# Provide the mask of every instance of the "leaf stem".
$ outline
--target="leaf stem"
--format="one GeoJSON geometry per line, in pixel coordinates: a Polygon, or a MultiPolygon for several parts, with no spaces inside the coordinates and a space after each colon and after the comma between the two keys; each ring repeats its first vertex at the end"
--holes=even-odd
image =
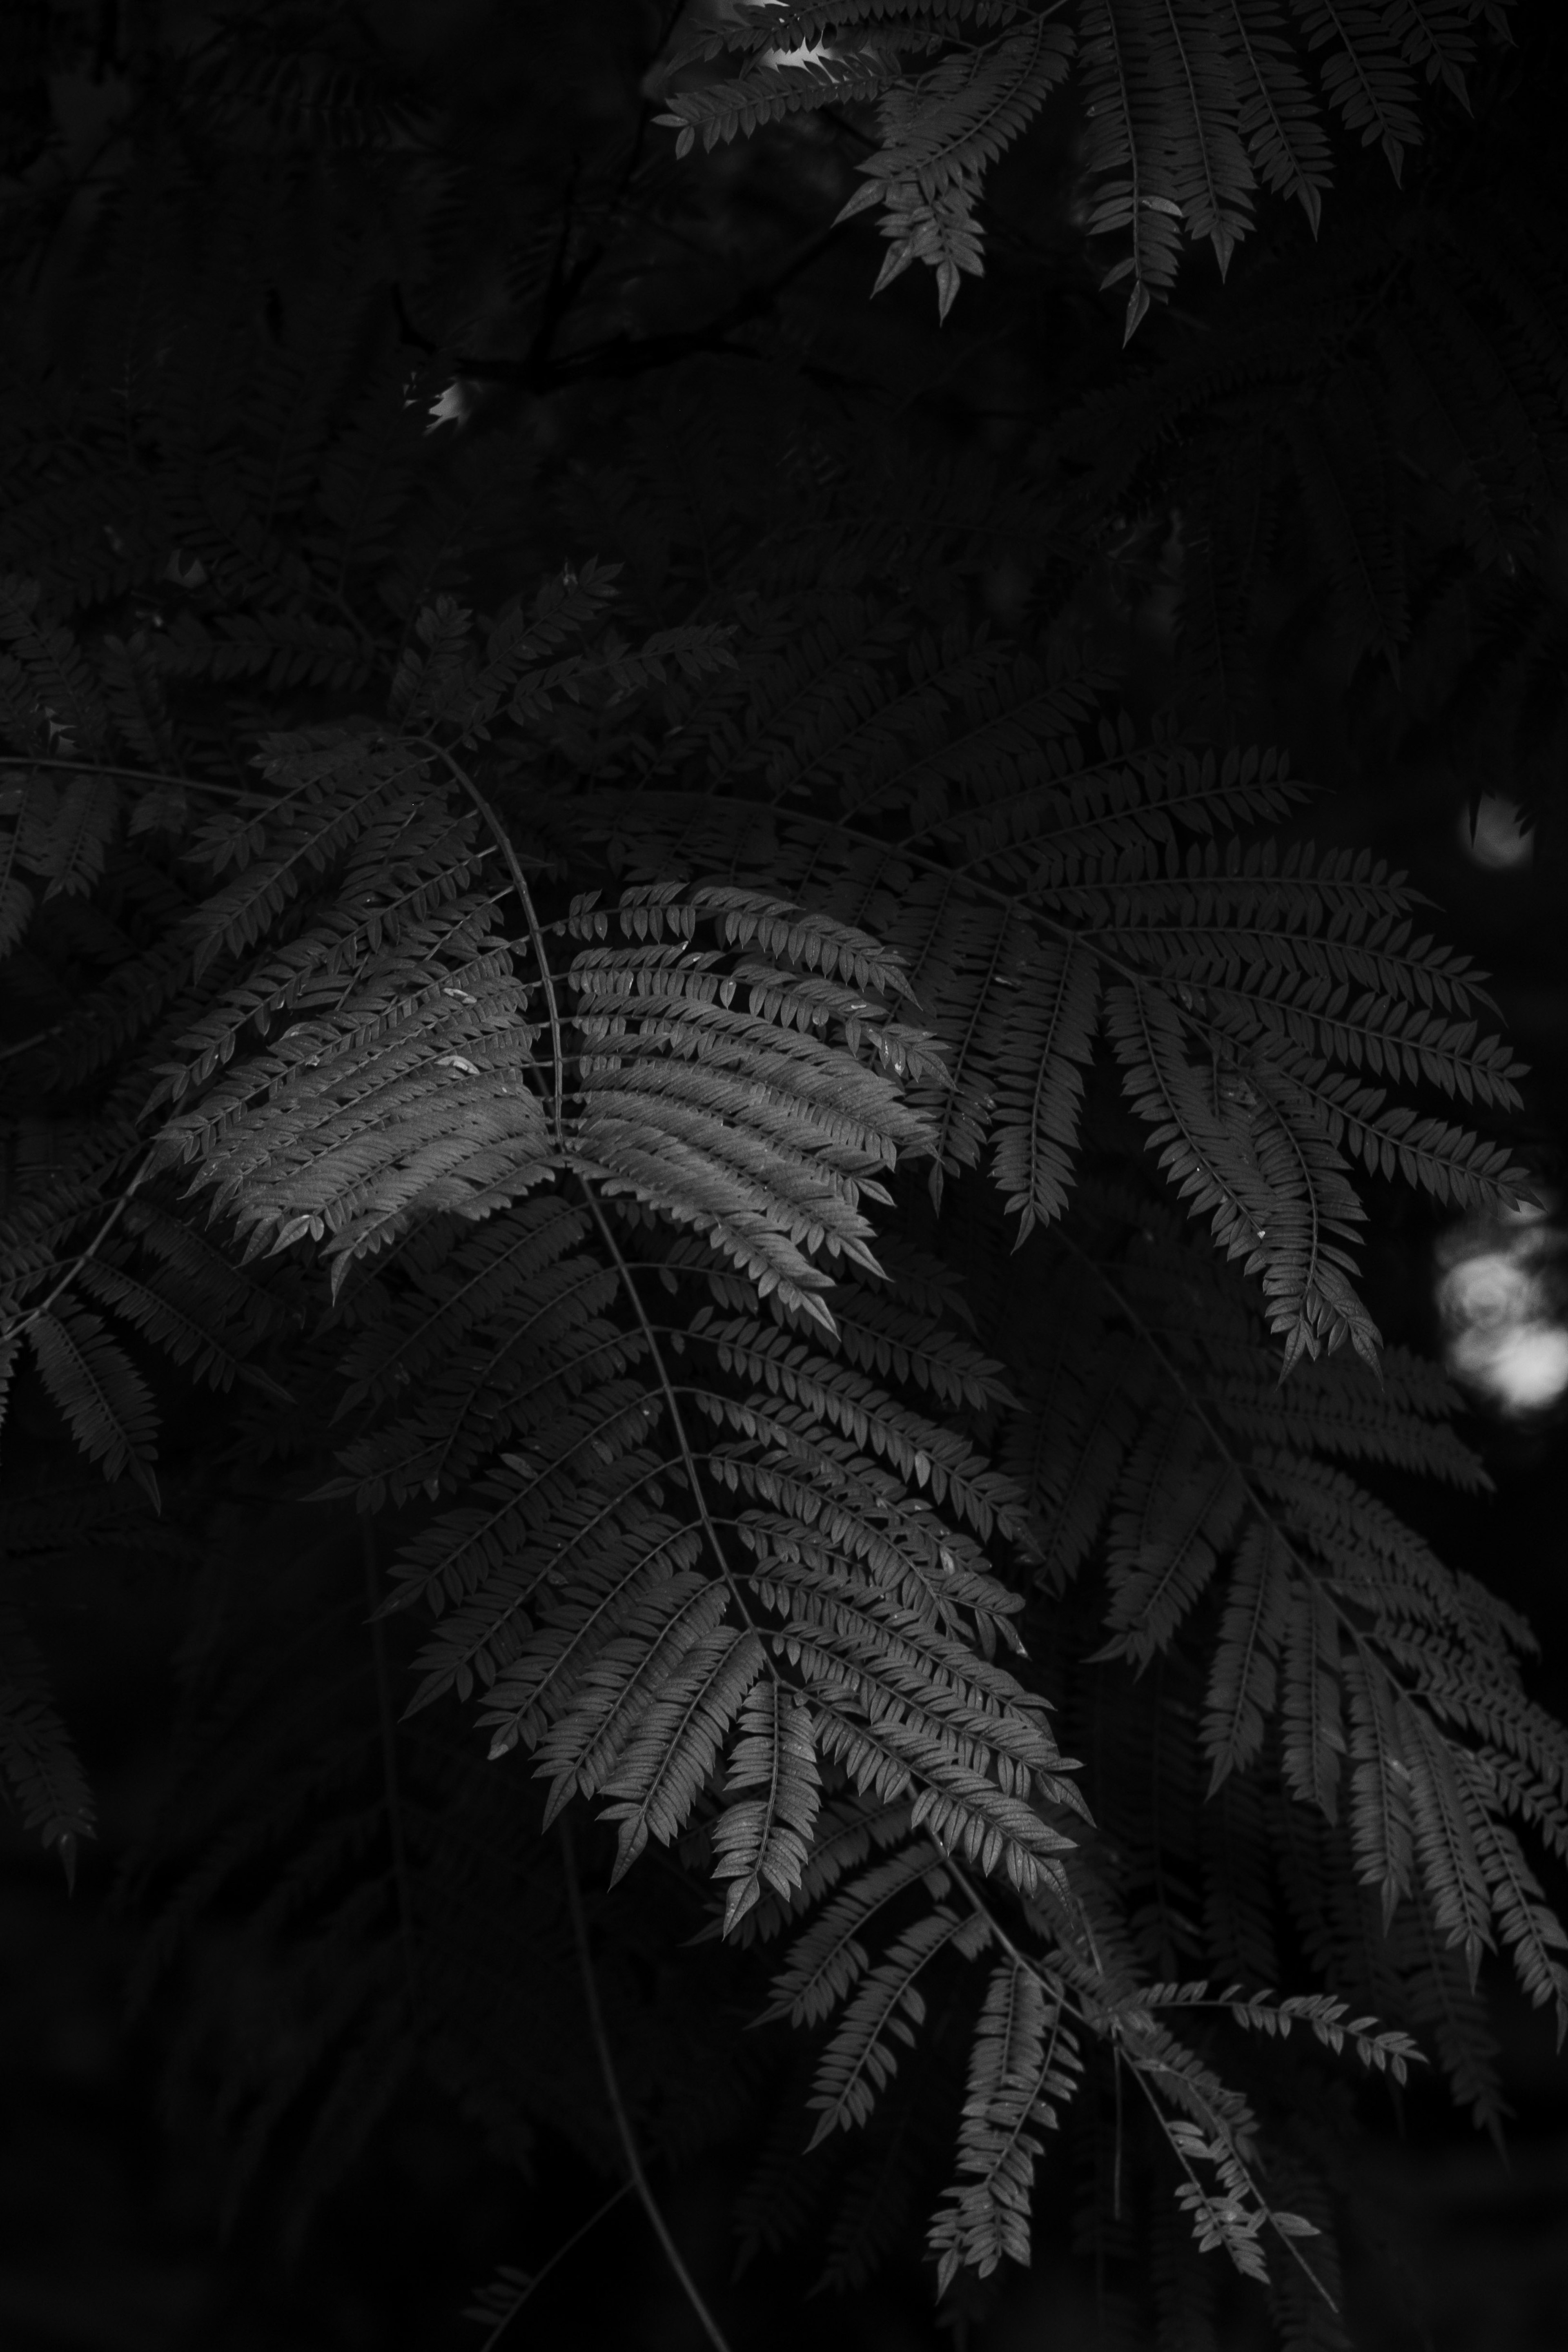
{"type": "MultiPolygon", "coordinates": [[[[1171,2074],[1175,2071],[1157,2059],[1138,2056],[1127,2042],[1124,2010],[1113,2000],[1098,2005],[1098,2017],[1079,2000],[1074,2000],[1055,1971],[1026,1952],[1008,1932],[962,1865],[933,1838],[931,1842],[976,1916],[984,1920],[1003,1950],[1037,1980],[1059,2008],[1071,2007],[1086,2029],[1110,2038],[1116,2072],[1117,2145],[1115,2195],[1120,2207],[1121,2065],[1123,2058],[1187,2180],[1205,2209],[1215,2202],[1200,2182],[1179,2137],[1174,2133],[1148,2077],[1152,2074],[1171,2074]]],[[[1270,2227],[1332,2313],[1339,2313],[1333,2297],[1301,2252],[1293,2236],[1280,2227],[1243,2158],[1229,2126],[1196,2084],[1185,2085],[1194,2105],[1201,2104],[1205,2120],[1215,2140],[1224,2147],[1270,2227]]]]}
{"type": "Polygon", "coordinates": [[[377,1698],[384,1798],[396,1895],[410,2031],[417,2041],[419,2025],[418,1982],[411,1894],[385,1649],[384,1613],[381,1607],[374,1526],[368,1518],[362,1529],[362,1548],[377,1698]]]}
{"type": "Polygon", "coordinates": [[[553,1122],[558,1148],[564,1149],[563,1114],[564,1048],[560,1009],[542,929],[528,883],[514,846],[493,807],[468,772],[445,747],[426,736],[419,742],[443,761],[482,818],[500,851],[523,914],[540,972],[551,1037],[553,1066],[553,1122]]]}
{"type": "Polygon", "coordinates": [[[49,1313],[58,1299],[109,1237],[138,1188],[151,1169],[151,1153],[115,1202],[88,1244],[66,1264],[65,1269],[42,1299],[0,1332],[0,1346],[14,1341],[49,1313]]]}
{"type": "Polygon", "coordinates": [[[1321,1594],[1357,1653],[1369,1666],[1383,1675],[1407,1701],[1424,1695],[1405,1683],[1371,1645],[1375,1634],[1361,1628],[1326,1576],[1314,1567],[1248,1475],[1248,1465],[1236,1453],[1215,1417],[1106,1266],[1061,1231],[1058,1237],[1064,1247],[1093,1274],[1125,1317],[1213,1444],[1221,1461],[1233,1471],[1258,1521],[1273,1532],[1306,1584],[1321,1594]]]}
{"type": "Polygon", "coordinates": [[[493,2352],[502,2335],[556,2267],[564,2261],[610,2211],[634,2189],[630,2179],[620,2184],[520,2288],[510,2305],[496,2322],[479,2348],[479,2352],[493,2352]]]}
{"type": "MultiPolygon", "coordinates": [[[[442,760],[483,819],[500,851],[522,911],[540,971],[551,1034],[553,1068],[553,1121],[557,1148],[565,1155],[563,1030],[554,981],[548,961],[542,927],[521,861],[498,814],[461,764],[443,746],[427,737],[419,740],[442,760]]],[[[584,1203],[616,1268],[623,1291],[641,1328],[670,1412],[672,1428],[690,1485],[693,1506],[702,1524],[719,1570],[752,1630],[756,1629],[714,1528],[671,1381],[658,1340],[598,1197],[585,1179],[579,1177],[584,1203]]],[[[770,1660],[767,1670],[777,1678],[770,1660]]]]}
{"type": "Polygon", "coordinates": [[[630,2177],[629,2183],[642,2204],[666,2257],[715,2352],[730,2352],[730,2346],[708,2308],[679,2250],[649,2186],[622,2095],[607,2038],[589,1947],[569,1822],[563,1815],[560,1824],[565,1887],[591,2031],[608,2101],[630,2177]]]}
{"type": "Polygon", "coordinates": [[[174,772],[132,767],[100,760],[93,755],[72,759],[53,755],[0,754],[0,768],[61,771],[76,775],[104,775],[146,784],[164,784],[187,792],[210,793],[255,804],[259,809],[268,809],[274,804],[264,793],[206,780],[195,779],[174,772]]]}

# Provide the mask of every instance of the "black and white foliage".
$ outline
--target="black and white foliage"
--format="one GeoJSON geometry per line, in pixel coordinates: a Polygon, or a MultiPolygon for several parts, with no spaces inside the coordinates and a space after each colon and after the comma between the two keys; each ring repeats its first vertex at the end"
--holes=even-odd
{"type": "Polygon", "coordinates": [[[675,68],[710,69],[690,88],[678,80],[666,117],[684,147],[726,142],[799,110],[878,101],[879,139],[843,219],[881,205],[889,247],[875,291],[918,260],[934,270],[941,314],[947,316],[963,275],[984,273],[983,228],[974,210],[988,173],[1070,75],[1082,86],[1086,229],[1110,251],[1102,284],[1128,283],[1126,335],[1175,284],[1184,240],[1210,244],[1223,275],[1265,192],[1297,198],[1315,231],[1331,176],[1331,131],[1380,149],[1395,178],[1420,136],[1421,86],[1439,80],[1462,101],[1479,42],[1508,38],[1506,7],[1492,0],[846,0],[795,7],[746,0],[720,27],[694,39],[675,68]],[[739,70],[712,75],[717,60],[739,56],[739,70]]]}
{"type": "MultiPolygon", "coordinates": [[[[1112,2244],[1124,2159],[1171,2308],[1204,2294],[1196,2249],[1268,2284],[1289,2343],[1336,2343],[1330,2079],[1435,2063],[1483,2124],[1500,2110],[1479,1971],[1500,1955],[1535,2004],[1568,2018],[1567,1939],[1535,1873],[1568,1854],[1568,1739],[1526,1692],[1529,1628],[1388,1507],[1382,1474],[1485,1487],[1438,1371],[1379,1335],[1358,1283],[1370,1182],[1459,1207],[1508,1208],[1531,1186],[1505,1139],[1521,1077],[1479,974],[1386,861],[1311,841],[1307,781],[1234,724],[1267,549],[1295,530],[1342,604],[1350,662],[1397,655],[1432,619],[1401,567],[1462,544],[1485,575],[1533,526],[1470,450],[1478,427],[1408,392],[1443,337],[1472,336],[1471,386],[1512,365],[1524,295],[1479,292],[1405,271],[1398,307],[1367,305],[1355,264],[1324,299],[1344,333],[1326,362],[1257,278],[1197,356],[1149,367],[1065,421],[1049,529],[1087,569],[1116,528],[1173,513],[1184,536],[1177,694],[1150,720],[1069,609],[1004,631],[976,588],[1024,494],[909,449],[893,487],[855,419],[693,367],[615,456],[560,470],[427,428],[445,374],[398,346],[370,232],[305,173],[279,183],[321,238],[276,321],[230,295],[237,254],[280,238],[266,168],[245,164],[176,256],[156,195],[104,226],[103,345],[6,410],[0,630],[7,1193],[0,1235],[0,1361],[38,1439],[6,1459],[9,1558],[42,1561],[85,1540],[238,1568],[237,1624],[291,1628],[300,1671],[279,1688],[264,1632],[191,1650],[180,1793],[158,1855],[162,1954],[220,1895],[288,1945],[300,2059],[276,2081],[225,2058],[240,2181],[308,2081],[328,2075],[300,2197],[323,2193],[418,2062],[504,2136],[546,2123],[605,2158],[595,2094],[537,2024],[572,2015],[575,1866],[554,1825],[601,1822],[605,1998],[698,1938],[692,1986],[753,1990],[813,2045],[738,2216],[751,2246],[784,2242],[832,2183],[826,2275],[861,2279],[922,2197],[938,2286],[1029,2259],[1038,2174],[1066,2140],[1080,2181],[1119,2172],[1081,2235],[1112,2244]],[[1408,393],[1448,504],[1423,502],[1389,455],[1408,393]],[[410,1628],[413,1676],[394,1733],[387,1657],[410,1628]]],[[[1333,121],[1398,163],[1416,137],[1415,84],[1460,86],[1489,9],[1098,2],[1094,6],[748,10],[698,46],[740,70],[668,83],[682,140],[715,144],[816,106],[878,108],[855,212],[882,206],[890,276],[931,264],[944,309],[979,258],[984,171],[1045,109],[1082,89],[1089,235],[1113,239],[1132,325],[1173,282],[1184,231],[1228,258],[1267,191],[1321,206],[1333,121]]],[[[26,1824],[70,1865],[93,1809],[37,1646],[8,1599],[0,1632],[0,1763],[26,1824]]],[[[734,2126],[748,2081],[723,2001],[696,1991],[644,2028],[630,2102],[665,2153],[734,2126]]],[[[1556,479],[1539,386],[1568,378],[1542,332],[1521,359],[1513,472],[1556,479]]]]}

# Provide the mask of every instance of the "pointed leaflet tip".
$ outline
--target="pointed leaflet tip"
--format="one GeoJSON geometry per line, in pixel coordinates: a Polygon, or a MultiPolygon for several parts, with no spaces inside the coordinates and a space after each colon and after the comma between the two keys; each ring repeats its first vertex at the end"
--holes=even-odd
{"type": "Polygon", "coordinates": [[[862,184],[842,207],[831,226],[837,227],[862,212],[871,209],[882,200],[887,192],[885,183],[879,179],[870,179],[862,184]]]}
{"type": "Polygon", "coordinates": [[[915,243],[913,237],[906,237],[889,247],[872,289],[873,299],[910,267],[915,257],[915,243]]]}
{"type": "Polygon", "coordinates": [[[833,1314],[820,1296],[816,1293],[781,1283],[778,1290],[783,1300],[787,1291],[794,1293],[786,1301],[812,1318],[830,1338],[838,1338],[838,1326],[833,1314]]]}

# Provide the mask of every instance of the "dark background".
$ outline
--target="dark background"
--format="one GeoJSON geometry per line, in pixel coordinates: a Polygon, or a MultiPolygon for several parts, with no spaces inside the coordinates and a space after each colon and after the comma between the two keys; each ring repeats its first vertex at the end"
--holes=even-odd
{"type": "MultiPolygon", "coordinates": [[[[360,11],[34,5],[13,0],[0,35],[0,110],[10,268],[29,278],[42,338],[92,330],[66,317],[76,244],[128,170],[160,91],[227,24],[226,63],[205,102],[237,141],[352,137],[283,115],[262,101],[268,58],[304,55],[414,123],[414,144],[489,178],[491,230],[453,256],[444,318],[405,305],[409,349],[456,335],[471,415],[464,431],[605,447],[701,352],[764,367],[773,354],[879,397],[939,437],[1021,467],[1051,415],[1118,365],[1119,303],[1100,296],[1072,220],[1071,122],[1047,121],[998,173],[990,197],[991,270],[938,335],[930,283],[916,270],[870,306],[877,243],[862,224],[831,232],[862,137],[853,123],[800,124],[677,167],[643,89],[670,19],[628,0],[499,6],[490,0],[382,0],[360,11]],[[578,189],[589,228],[563,273],[525,232],[564,184],[578,189]]],[[[485,2327],[459,2314],[500,2263],[536,2268],[595,2210],[607,2184],[544,2135],[520,2166],[427,2085],[408,2088],[296,2249],[266,2186],[228,2218],[198,2114],[167,2085],[184,1978],[132,2015],[128,1992],[142,1923],[116,1886],[157,1817],[179,1617],[153,1562],[129,1569],[116,1601],[97,1577],[57,1582],[37,1622],[99,1793],[103,1831],[68,1897],[58,1871],[7,1832],[0,1864],[0,2336],[9,2352],[296,2352],[481,2344],[485,2327]]],[[[1399,2219],[1395,2239],[1352,2272],[1352,2335],[1371,2352],[1516,2352],[1568,2344],[1568,2076],[1550,2032],[1498,1971],[1498,2026],[1512,2125],[1500,2152],[1423,2092],[1384,2109],[1364,2151],[1368,2193],[1399,2219]]],[[[1492,971],[1516,1046],[1534,1066],[1529,1138],[1548,1174],[1560,1173],[1568,1094],[1568,888],[1555,811],[1542,804],[1539,853],[1521,868],[1489,873],[1466,856],[1458,826],[1465,798],[1492,780],[1447,772],[1420,746],[1376,758],[1376,730],[1305,663],[1279,682],[1279,714],[1301,765],[1341,789],[1312,812],[1312,830],[1391,853],[1445,910],[1447,930],[1492,971]]],[[[1559,1408],[1521,1420],[1479,1404],[1472,1433],[1499,1484],[1485,1504],[1402,1494],[1407,1515],[1529,1613],[1543,1638],[1538,1695],[1568,1712],[1568,1416],[1559,1408]]],[[[535,2298],[510,2343],[688,2347],[700,2338],[634,2205],[612,2211],[535,2298]]],[[[657,2184],[674,2227],[742,2352],[793,2341],[803,2326],[795,2270],[762,2264],[731,2286],[724,2169],[701,2164],[657,2184]]],[[[1449,1218],[1385,1204],[1369,1260],[1369,1301],[1388,1336],[1439,1347],[1434,1249],[1449,1218]]],[[[1480,79],[1487,136],[1549,141],[1563,107],[1562,43],[1545,9],[1521,13],[1520,55],[1480,79]]],[[[882,2352],[941,2340],[919,2281],[807,2308],[803,2324],[823,2342],[882,2352]]],[[[1048,2269],[1020,2284],[982,2340],[991,2352],[1099,2342],[1092,2294],[1048,2269]]],[[[1108,568],[1088,597],[1148,703],[1159,700],[1171,646],[1152,574],[1129,591],[1108,568]]],[[[1330,210],[1394,205],[1377,159],[1344,154],[1330,210]]],[[[1203,322],[1223,298],[1202,256],[1152,335],[1203,322]]],[[[1438,106],[1430,169],[1464,169],[1468,126],[1438,106]]],[[[196,1944],[195,1969],[242,1973],[247,1958],[215,1927],[196,1944]]],[[[1001,566],[993,586],[999,614],[1026,589],[1001,566]]],[[[1420,168],[1397,201],[1420,203],[1420,168]]]]}

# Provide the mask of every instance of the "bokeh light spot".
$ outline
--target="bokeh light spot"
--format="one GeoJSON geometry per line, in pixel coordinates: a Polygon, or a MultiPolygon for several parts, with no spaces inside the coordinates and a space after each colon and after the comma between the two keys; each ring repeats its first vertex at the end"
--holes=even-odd
{"type": "Polygon", "coordinates": [[[430,421],[425,429],[427,435],[445,424],[450,423],[459,426],[466,422],[471,411],[472,402],[468,387],[459,379],[448,385],[430,406],[428,412],[430,421]]]}
{"type": "Polygon", "coordinates": [[[1563,1234],[1549,1222],[1545,1210],[1531,1208],[1498,1220],[1471,1221],[1449,1234],[1440,1245],[1437,1302],[1447,1332],[1446,1360],[1456,1377],[1509,1415],[1524,1415],[1546,1410],[1568,1391],[1568,1323],[1564,1323],[1563,1234]]]}
{"type": "Polygon", "coordinates": [[[1517,870],[1530,864],[1533,856],[1533,836],[1523,827],[1517,806],[1506,797],[1488,793],[1480,800],[1473,819],[1468,809],[1461,814],[1458,831],[1461,844],[1471,861],[1489,871],[1517,870]]]}

